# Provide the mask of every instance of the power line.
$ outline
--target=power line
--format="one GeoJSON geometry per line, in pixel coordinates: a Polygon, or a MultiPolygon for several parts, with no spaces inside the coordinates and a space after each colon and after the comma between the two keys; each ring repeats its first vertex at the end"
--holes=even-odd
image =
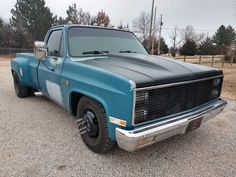
{"type": "MultiPolygon", "coordinates": [[[[215,32],[218,30],[206,29],[196,29],[194,28],[195,31],[202,32],[212,32],[210,31],[215,32]]],[[[166,30],[175,30],[175,28],[164,28],[164,27],[161,29],[166,30]]],[[[183,28],[177,28],[177,30],[186,30],[183,28]]]]}

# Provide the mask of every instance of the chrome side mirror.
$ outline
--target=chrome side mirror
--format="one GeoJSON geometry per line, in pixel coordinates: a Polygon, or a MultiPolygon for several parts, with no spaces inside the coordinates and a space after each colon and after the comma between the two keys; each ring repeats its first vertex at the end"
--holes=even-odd
{"type": "Polygon", "coordinates": [[[34,44],[34,53],[36,58],[40,60],[45,60],[45,58],[46,58],[48,54],[47,53],[47,48],[45,42],[41,41],[35,41],[34,44]]]}

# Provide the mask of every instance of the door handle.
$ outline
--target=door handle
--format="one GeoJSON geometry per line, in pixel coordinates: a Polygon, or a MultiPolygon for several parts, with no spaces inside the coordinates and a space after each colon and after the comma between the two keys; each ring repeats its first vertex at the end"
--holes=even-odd
{"type": "Polygon", "coordinates": [[[58,57],[51,57],[51,59],[56,60],[58,60],[58,57]]]}

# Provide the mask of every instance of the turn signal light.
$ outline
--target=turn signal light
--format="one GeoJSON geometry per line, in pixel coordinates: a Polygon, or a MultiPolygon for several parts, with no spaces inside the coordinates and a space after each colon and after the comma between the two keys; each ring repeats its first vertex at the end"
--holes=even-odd
{"type": "Polygon", "coordinates": [[[110,122],[121,126],[126,127],[127,123],[126,121],[113,117],[110,116],[109,119],[110,117],[110,122]]]}

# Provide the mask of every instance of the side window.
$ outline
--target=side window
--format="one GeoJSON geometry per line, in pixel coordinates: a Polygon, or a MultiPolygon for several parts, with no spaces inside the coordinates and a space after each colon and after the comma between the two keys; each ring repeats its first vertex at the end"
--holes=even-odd
{"type": "MultiPolygon", "coordinates": [[[[60,51],[61,47],[62,31],[63,30],[57,30],[55,31],[54,31],[51,33],[47,43],[48,53],[49,56],[62,56],[62,52],[64,51],[60,51]]],[[[63,42],[62,43],[63,45],[63,42]]]]}

